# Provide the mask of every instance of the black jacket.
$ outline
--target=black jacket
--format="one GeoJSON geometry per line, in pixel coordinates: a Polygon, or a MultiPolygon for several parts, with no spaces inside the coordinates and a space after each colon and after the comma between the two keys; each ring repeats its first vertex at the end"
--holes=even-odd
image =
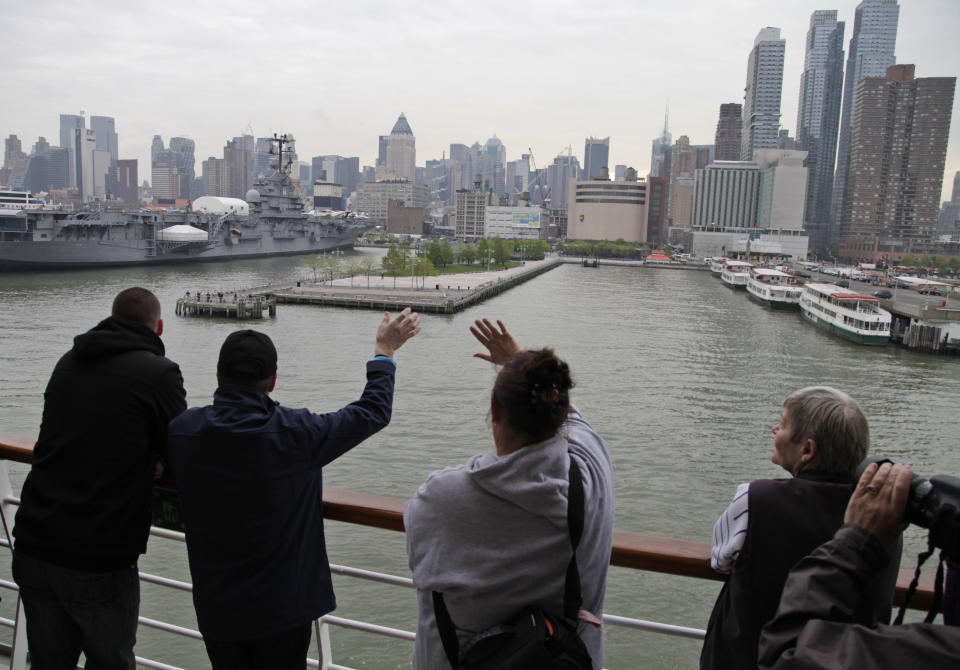
{"type": "Polygon", "coordinates": [[[178,366],[164,357],[164,347],[159,337],[144,324],[121,317],[109,317],[87,332],[74,338],[74,347],[59,360],[45,389],[42,422],[30,472],[24,484],[14,530],[16,551],[69,568],[90,571],[108,571],[135,564],[139,554],[145,552],[151,517],[150,504],[156,462],[165,448],[168,422],[186,408],[182,377],[178,366]]]}
{"type": "MultiPolygon", "coordinates": [[[[853,489],[852,476],[805,470],[793,478],[755,481],[750,483],[748,528],[743,550],[734,565],[734,569],[718,597],[709,621],[700,661],[701,670],[755,669],[757,665],[757,645],[762,627],[775,614],[784,582],[791,568],[796,562],[829,538],[842,523],[847,502],[853,489]]],[[[899,564],[899,543],[892,551],[895,558],[873,584],[856,608],[857,620],[866,624],[888,620],[899,564]]]]}
{"type": "Polygon", "coordinates": [[[915,668],[960,668],[960,626],[939,625],[918,623],[899,626],[878,625],[870,627],[858,624],[854,609],[871,583],[887,564],[888,558],[881,544],[864,529],[853,525],[843,525],[835,536],[797,564],[788,577],[775,618],[764,628],[759,645],[759,667],[763,670],[836,670],[854,667],[865,670],[915,668]]]}

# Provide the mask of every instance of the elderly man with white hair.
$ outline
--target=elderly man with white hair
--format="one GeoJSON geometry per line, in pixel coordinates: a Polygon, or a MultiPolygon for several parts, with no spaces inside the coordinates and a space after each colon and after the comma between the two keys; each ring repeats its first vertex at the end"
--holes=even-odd
{"type": "MultiPolygon", "coordinates": [[[[869,450],[869,426],[861,408],[848,394],[822,385],[798,390],[785,399],[780,420],[773,428],[774,446],[771,461],[791,473],[789,478],[758,480],[739,486],[733,500],[714,527],[711,562],[715,570],[729,575],[711,613],[700,661],[701,669],[756,668],[760,630],[775,614],[786,577],[795,563],[829,538],[842,525],[845,507],[854,487],[856,469],[869,450]]],[[[900,544],[892,548],[888,569],[879,574],[856,607],[857,621],[866,624],[888,621],[899,564],[900,544]]]]}

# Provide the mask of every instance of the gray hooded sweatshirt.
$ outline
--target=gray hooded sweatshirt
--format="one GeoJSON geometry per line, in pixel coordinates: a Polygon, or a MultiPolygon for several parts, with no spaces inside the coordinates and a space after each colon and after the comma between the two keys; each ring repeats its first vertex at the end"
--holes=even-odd
{"type": "MultiPolygon", "coordinates": [[[[441,591],[462,645],[480,631],[500,623],[527,605],[538,605],[558,614],[562,613],[565,576],[571,550],[567,521],[568,475],[570,458],[575,458],[583,477],[585,517],[583,534],[577,551],[584,609],[601,618],[612,543],[614,499],[612,466],[607,446],[573,406],[566,422],[555,437],[501,457],[494,454],[479,454],[463,466],[434,471],[404,508],[409,563],[418,592],[419,618],[413,663],[416,670],[443,670],[450,667],[436,627],[431,591],[441,591]]],[[[596,626],[580,621],[577,631],[587,646],[596,669],[602,668],[603,654],[601,632],[596,626]]]]}

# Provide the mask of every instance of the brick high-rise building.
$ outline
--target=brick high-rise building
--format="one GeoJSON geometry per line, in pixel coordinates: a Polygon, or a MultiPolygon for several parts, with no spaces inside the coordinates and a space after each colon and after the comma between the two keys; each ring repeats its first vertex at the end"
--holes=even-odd
{"type": "Polygon", "coordinates": [[[847,258],[857,258],[897,260],[907,253],[927,253],[925,246],[933,243],[937,224],[956,77],[944,77],[915,79],[913,65],[896,65],[889,68],[885,78],[865,78],[858,84],[849,168],[841,218],[840,256],[847,258]]]}
{"type": "Polygon", "coordinates": [[[666,154],[663,167],[666,180],[666,217],[668,227],[687,228],[691,221],[696,170],[706,167],[710,163],[713,145],[691,145],[688,136],[682,135],[666,154]]]}
{"type": "Polygon", "coordinates": [[[888,67],[895,64],[895,45],[898,25],[899,7],[896,0],[863,0],[856,8],[854,26],[848,52],[834,182],[832,194],[831,221],[831,245],[838,242],[852,142],[853,127],[856,117],[857,87],[859,82],[866,77],[885,77],[888,67]]]}
{"type": "Polygon", "coordinates": [[[117,161],[117,197],[123,202],[131,205],[139,203],[138,166],[138,161],[135,159],[121,159],[117,161]]]}
{"type": "Polygon", "coordinates": [[[740,159],[742,123],[742,105],[737,103],[721,104],[715,139],[715,161],[736,161],[740,159]]]}

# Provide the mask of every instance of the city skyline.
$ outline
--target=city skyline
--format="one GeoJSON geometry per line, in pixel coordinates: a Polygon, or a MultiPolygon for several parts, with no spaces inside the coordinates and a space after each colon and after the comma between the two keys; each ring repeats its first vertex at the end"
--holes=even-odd
{"type": "MultiPolygon", "coordinates": [[[[670,105],[670,133],[689,136],[691,144],[712,144],[720,103],[743,103],[744,57],[762,27],[778,27],[786,45],[780,124],[793,135],[806,33],[813,10],[835,8],[847,27],[843,42],[847,56],[857,0],[830,3],[805,0],[783,6],[752,0],[717,4],[699,0],[661,7],[611,1],[598,10],[570,2],[491,3],[481,7],[436,7],[430,2],[408,7],[384,21],[379,4],[367,1],[320,10],[307,3],[288,3],[289,13],[278,17],[256,3],[186,5],[178,0],[159,7],[145,3],[132,8],[98,1],[81,9],[56,0],[41,1],[12,9],[0,18],[8,46],[5,56],[9,102],[0,113],[0,135],[17,134],[27,152],[41,135],[56,144],[59,114],[114,117],[121,159],[138,159],[141,179],[147,178],[152,135],[195,139],[197,163],[221,154],[228,139],[249,132],[257,137],[286,132],[295,135],[301,161],[319,155],[359,156],[362,166],[376,163],[378,137],[387,134],[402,112],[416,132],[418,166],[449,151],[450,143],[481,144],[495,135],[504,143],[508,162],[532,149],[538,167],[546,167],[569,146],[579,159],[585,137],[610,137],[610,169],[621,163],[648,174],[650,142],[662,133],[665,106],[670,105]],[[83,24],[87,41],[79,48],[75,26],[83,24]],[[591,59],[570,59],[570,44],[591,59]]],[[[916,65],[918,77],[958,76],[960,47],[953,35],[960,24],[960,4],[949,0],[901,0],[896,63],[916,65]]],[[[950,133],[943,194],[948,197],[953,172],[960,170],[960,139],[950,133]]],[[[960,101],[955,101],[951,128],[959,129],[960,101]]]]}

